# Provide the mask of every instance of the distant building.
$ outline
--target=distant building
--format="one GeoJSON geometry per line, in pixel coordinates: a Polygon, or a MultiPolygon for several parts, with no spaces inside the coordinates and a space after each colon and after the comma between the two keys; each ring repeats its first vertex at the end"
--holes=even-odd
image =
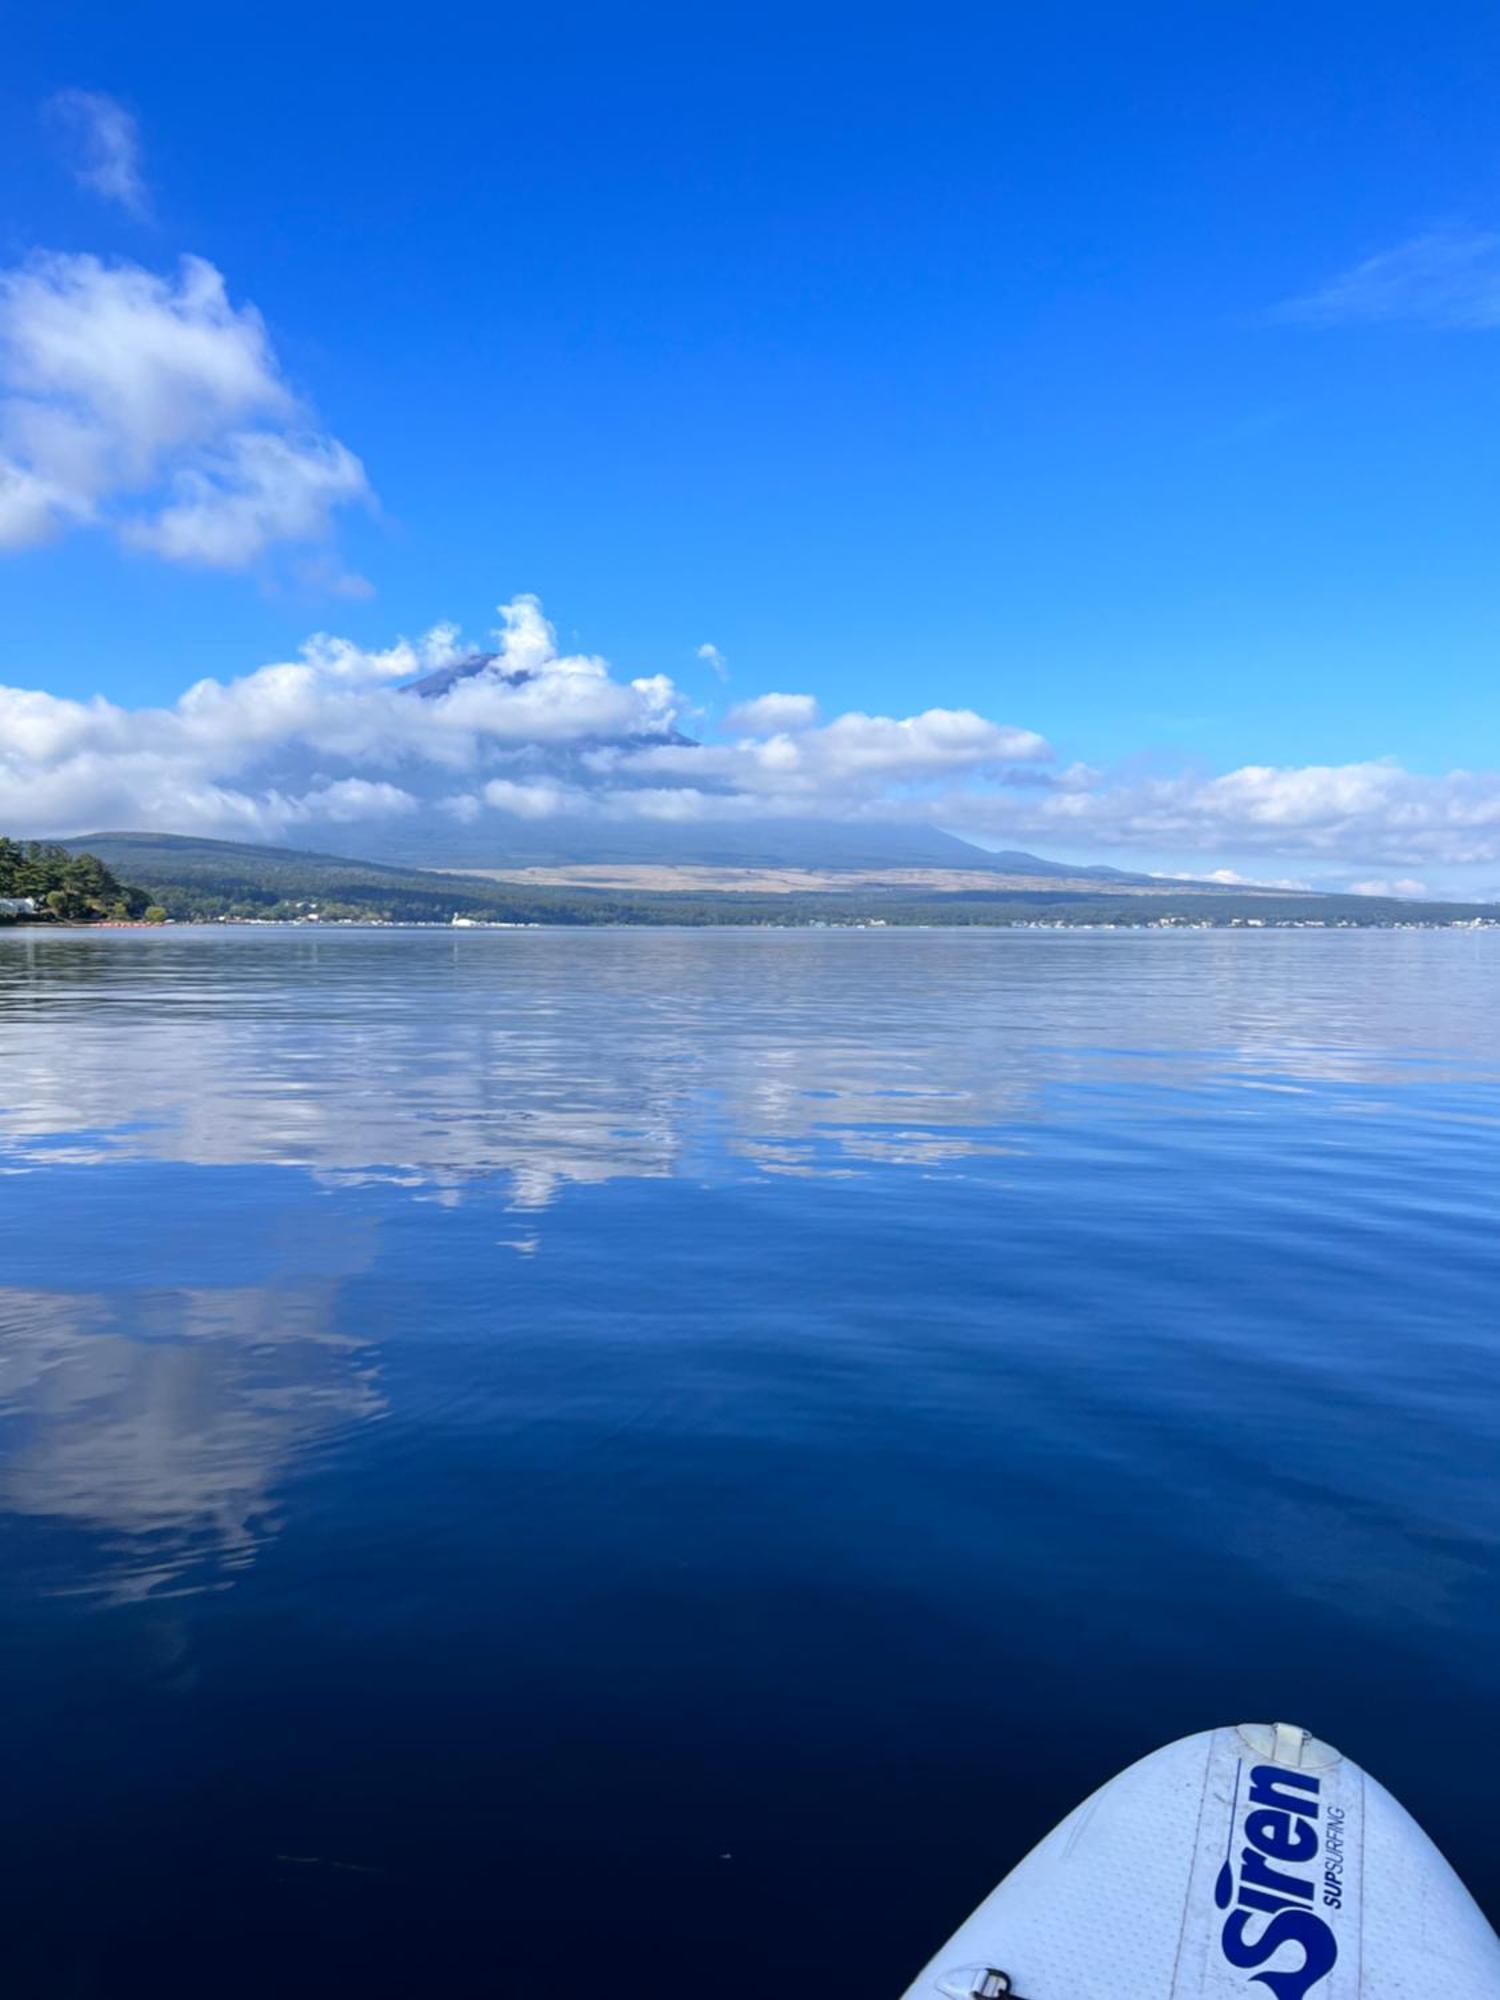
{"type": "Polygon", "coordinates": [[[37,908],[35,899],[30,897],[0,897],[0,921],[18,919],[35,915],[37,908]]]}

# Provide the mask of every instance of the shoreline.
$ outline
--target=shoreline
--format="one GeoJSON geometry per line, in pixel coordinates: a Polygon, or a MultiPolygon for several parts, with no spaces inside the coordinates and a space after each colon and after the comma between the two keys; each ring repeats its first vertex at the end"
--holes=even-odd
{"type": "Polygon", "coordinates": [[[770,921],[666,922],[608,920],[575,923],[468,919],[461,922],[363,918],[182,918],[150,923],[134,920],[66,921],[22,921],[0,926],[0,935],[202,932],[231,930],[306,931],[401,931],[452,935],[456,932],[642,933],[775,932],[895,932],[1088,934],[1298,932],[1471,933],[1500,930],[1500,916],[1454,919],[1450,921],[1373,919],[1365,923],[1348,918],[1284,920],[1233,917],[1224,921],[1163,917],[1137,922],[1041,920],[943,921],[871,918],[770,921]]]}

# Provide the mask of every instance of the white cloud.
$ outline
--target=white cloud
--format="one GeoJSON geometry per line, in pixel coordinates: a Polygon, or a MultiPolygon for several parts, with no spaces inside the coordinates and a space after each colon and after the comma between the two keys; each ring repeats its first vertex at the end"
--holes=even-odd
{"type": "MultiPolygon", "coordinates": [[[[39,833],[87,830],[107,824],[274,835],[310,820],[351,821],[411,812],[433,792],[451,793],[454,774],[473,774],[483,788],[491,769],[546,750],[572,752],[606,736],[654,736],[671,727],[676,691],[660,676],[618,683],[601,659],[560,653],[536,599],[520,598],[504,607],[497,672],[460,681],[440,700],[419,700],[394,684],[453,661],[460,648],[453,627],[439,627],[423,641],[371,653],[326,635],[310,640],[297,660],[271,664],[234,681],[197,681],[169,708],[130,710],[106,700],[76,701],[29,689],[0,686],[0,824],[39,833]]],[[[512,771],[495,780],[518,786],[508,808],[542,812],[562,795],[512,771]]]]}
{"type": "Polygon", "coordinates": [[[797,710],[798,728],[727,744],[663,745],[640,749],[615,764],[616,771],[639,780],[712,787],[753,801],[773,798],[785,812],[847,811],[875,802],[887,806],[904,788],[929,792],[934,782],[963,774],[997,774],[1012,765],[1046,758],[1049,746],[1033,732],[997,725],[971,711],[934,709],[902,719],[851,711],[822,726],[812,726],[805,710],[797,710]]]}
{"type": "Polygon", "coordinates": [[[521,595],[502,608],[495,668],[458,679],[439,698],[418,698],[396,684],[465,656],[454,628],[439,627],[423,641],[372,652],[324,635],[309,641],[300,655],[229,681],[201,679],[166,708],[132,710],[100,698],[82,702],[27,688],[0,688],[0,825],[33,834],[84,831],[107,824],[270,835],[312,821],[374,819],[427,807],[470,822],[488,813],[539,818],[570,811],[662,819],[725,818],[793,812],[845,816],[920,812],[954,777],[1000,779],[1016,760],[1044,757],[1042,739],[965,711],[931,710],[906,719],[849,713],[817,726],[810,704],[794,709],[801,730],[695,745],[675,733],[683,698],[664,675],[620,681],[598,656],[562,652],[536,598],[521,595]]]}
{"type": "Polygon", "coordinates": [[[0,549],[22,547],[81,525],[103,525],[126,544],[182,563],[242,568],[278,543],[318,543],[328,538],[335,509],[370,494],[363,467],[345,445],[318,433],[286,381],[255,308],[230,304],[222,274],[200,258],[185,257],[173,277],[88,256],[48,253],[0,273],[0,549]]]}
{"type": "Polygon", "coordinates": [[[1425,898],[1429,893],[1427,885],[1419,880],[1404,877],[1392,880],[1379,878],[1355,882],[1349,885],[1349,894],[1387,898],[1425,898]]]}
{"type": "Polygon", "coordinates": [[[711,643],[706,643],[696,648],[696,657],[710,666],[721,682],[727,683],[730,678],[728,664],[717,646],[711,643]]]}
{"type": "Polygon", "coordinates": [[[524,819],[544,819],[572,809],[577,799],[576,790],[559,784],[495,779],[484,786],[481,797],[484,804],[503,812],[511,813],[524,819]]]}
{"type": "Polygon", "coordinates": [[[1282,306],[1277,317],[1309,324],[1330,325],[1356,322],[1415,322],[1435,327],[1470,330],[1500,327],[1500,233],[1456,228],[1430,232],[1363,260],[1312,293],[1282,306]]]}
{"type": "Polygon", "coordinates": [[[60,497],[58,490],[39,475],[10,461],[0,451],[0,550],[32,546],[50,539],[55,529],[56,513],[60,497]]]}
{"type": "Polygon", "coordinates": [[[753,737],[759,737],[794,732],[812,727],[818,720],[818,705],[814,696],[803,694],[782,694],[773,692],[745,701],[731,708],[725,717],[725,727],[731,731],[753,737]]]}
{"type": "Polygon", "coordinates": [[[1323,857],[1347,864],[1365,862],[1459,866],[1500,860],[1500,772],[1453,771],[1435,775],[1412,773],[1392,760],[1335,766],[1247,766],[1214,777],[1193,773],[1120,780],[1082,766],[1065,770],[1044,787],[953,799],[941,823],[977,833],[1052,840],[1076,851],[1081,845],[1125,847],[1157,853],[1244,852],[1323,857]]]}
{"type": "Polygon", "coordinates": [[[1295,891],[1310,891],[1314,886],[1310,881],[1299,878],[1269,878],[1263,875],[1248,876],[1230,868],[1222,867],[1207,871],[1195,871],[1184,869],[1150,871],[1159,879],[1166,881],[1183,881],[1204,882],[1226,887],[1268,888],[1295,891]]]}
{"type": "Polygon", "coordinates": [[[141,163],[141,149],[137,121],[125,107],[107,93],[68,88],[55,94],[44,106],[45,115],[64,143],[73,175],[80,185],[143,219],[150,211],[141,163]]]}
{"type": "Polygon", "coordinates": [[[174,500],[153,518],[126,523],[121,537],[130,546],[149,550],[172,560],[226,568],[242,568],[275,543],[317,541],[325,532],[332,509],[363,496],[368,488],[361,462],[337,440],[312,437],[293,439],[265,432],[233,435],[221,450],[178,470],[173,479],[174,500]]]}
{"type": "Polygon", "coordinates": [[[412,794],[393,784],[356,778],[347,778],[318,787],[297,803],[307,817],[325,819],[334,823],[353,823],[370,819],[400,817],[417,811],[420,803],[412,794]]]}
{"type": "Polygon", "coordinates": [[[1140,774],[1052,764],[1043,738],[968,710],[932,708],[904,718],[851,711],[820,722],[806,697],[766,696],[730,718],[727,733],[696,744],[676,734],[684,698],[664,675],[619,680],[600,656],[562,652],[536,598],[519,596],[502,608],[494,669],[459,678],[438,698],[415,697],[398,684],[468,656],[452,626],[375,652],[323,634],[298,655],[231,680],[201,679],[169,706],[145,710],[0,687],[0,829],[36,835],[130,826],[272,838],[301,827],[436,815],[480,828],[565,815],[680,823],[793,816],[935,824],[980,840],[1084,858],[1109,850],[1183,858],[1185,875],[1302,886],[1290,870],[1254,867],[1252,856],[1316,859],[1371,893],[1421,894],[1429,871],[1500,863],[1500,772],[1415,773],[1392,761],[1140,774]]]}

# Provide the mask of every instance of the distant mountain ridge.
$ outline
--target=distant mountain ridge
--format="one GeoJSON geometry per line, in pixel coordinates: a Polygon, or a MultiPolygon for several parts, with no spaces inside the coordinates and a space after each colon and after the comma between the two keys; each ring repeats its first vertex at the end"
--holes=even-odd
{"type": "Polygon", "coordinates": [[[491,670],[498,678],[513,686],[523,685],[534,679],[534,675],[526,669],[505,669],[498,667],[499,655],[494,652],[476,652],[421,676],[402,683],[399,691],[425,699],[436,699],[446,695],[457,683],[491,670]]]}
{"type": "Polygon", "coordinates": [[[926,880],[850,875],[847,885],[789,883],[774,894],[753,886],[733,892],[698,883],[684,888],[574,885],[483,879],[282,847],[126,830],[87,835],[57,845],[89,853],[150,893],[173,917],[335,918],[446,923],[457,914],[481,921],[564,924],[959,924],[1371,924],[1500,922],[1500,905],[1408,903],[1397,899],[1126,878],[1117,871],[1093,883],[1079,872],[1023,854],[992,858],[1026,866],[1024,873],[994,871],[993,887],[976,885],[974,869],[931,869],[926,880]],[[1067,879],[1042,880],[1050,868],[1067,879]]]}
{"type": "MultiPolygon", "coordinates": [[[[407,867],[467,869],[605,863],[671,866],[804,869],[937,868],[980,870],[1031,877],[1070,877],[1145,884],[1150,878],[1106,867],[1081,868],[1019,852],[996,854],[932,826],[782,816],[763,819],[683,821],[609,818],[579,813],[532,820],[493,811],[470,825],[426,811],[417,820],[331,831],[326,837],[338,852],[407,867]]],[[[428,702],[445,698],[463,683],[490,676],[510,687],[522,687],[537,678],[530,669],[506,666],[497,651],[476,651],[402,684],[400,692],[428,702]]],[[[696,740],[674,728],[607,740],[623,749],[662,744],[696,748],[696,740]]]]}
{"type": "Polygon", "coordinates": [[[866,873],[872,870],[978,872],[1031,880],[1064,880],[1118,887],[1161,888],[1160,878],[1103,867],[1081,867],[1020,851],[990,852],[934,827],[792,819],[712,824],[690,828],[681,844],[661,837],[675,831],[637,822],[601,823],[576,818],[508,828],[500,855],[489,835],[466,841],[460,828],[451,853],[437,861],[424,826],[408,848],[399,838],[362,838],[370,829],[332,832],[331,845],[317,850],[171,834],[111,831],[71,839],[68,846],[122,855],[145,848],[186,855],[259,855],[349,862],[397,873],[564,866],[580,861],[714,868],[866,873]]]}
{"type": "Polygon", "coordinates": [[[1000,857],[934,827],[876,822],[846,822],[790,817],[749,820],[665,821],[568,814],[533,821],[495,813],[472,825],[434,819],[334,830],[326,836],[339,849],[404,865],[455,868],[562,865],[584,862],[813,869],[924,868],[975,869],[1069,876],[1100,873],[1028,857],[1025,869],[1013,865],[1023,857],[1000,857]]]}
{"type": "Polygon", "coordinates": [[[471,824],[426,811],[416,818],[325,830],[323,838],[334,852],[409,868],[463,869],[561,866],[584,863],[823,870],[914,869],[978,870],[997,874],[1097,880],[1103,883],[1148,885],[1154,878],[1101,865],[1079,866],[1017,851],[995,853],[931,825],[875,821],[846,821],[790,816],[744,819],[665,820],[564,813],[538,820],[492,811],[471,824]]]}

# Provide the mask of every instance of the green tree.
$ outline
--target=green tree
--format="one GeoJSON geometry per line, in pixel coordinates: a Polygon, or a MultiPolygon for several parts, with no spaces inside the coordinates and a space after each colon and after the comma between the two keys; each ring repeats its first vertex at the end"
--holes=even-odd
{"type": "Polygon", "coordinates": [[[84,920],[141,914],[149,900],[145,893],[132,885],[120,883],[98,856],[86,853],[75,855],[63,847],[37,842],[21,843],[0,835],[0,897],[27,898],[57,919],[84,920]]]}

